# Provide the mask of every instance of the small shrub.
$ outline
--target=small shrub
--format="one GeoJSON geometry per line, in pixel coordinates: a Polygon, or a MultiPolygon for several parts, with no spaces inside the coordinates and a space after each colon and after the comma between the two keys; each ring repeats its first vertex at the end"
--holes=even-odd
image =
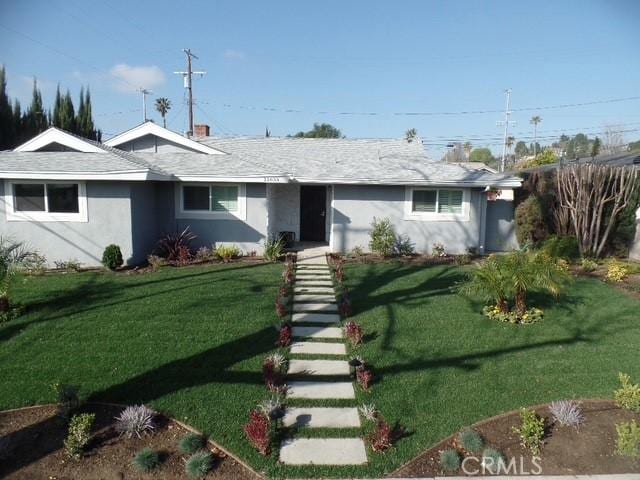
{"type": "Polygon", "coordinates": [[[521,425],[519,428],[513,427],[514,433],[518,434],[520,438],[522,446],[529,449],[534,455],[539,455],[544,435],[544,419],[537,415],[535,411],[528,409],[522,409],[520,413],[521,425]]]}
{"type": "Polygon", "coordinates": [[[374,217],[371,227],[369,244],[371,251],[385,257],[392,256],[396,242],[396,234],[389,218],[378,220],[374,217]]]}
{"type": "Polygon", "coordinates": [[[66,384],[54,383],[52,387],[56,395],[58,406],[58,413],[64,418],[68,418],[71,412],[80,406],[81,402],[79,393],[80,389],[78,386],[66,384]]]}
{"type": "Polygon", "coordinates": [[[374,377],[372,371],[364,365],[360,365],[360,366],[356,368],[356,377],[357,381],[361,388],[365,391],[369,391],[370,387],[373,382],[374,377]]]}
{"type": "Polygon", "coordinates": [[[432,247],[432,255],[436,257],[446,257],[447,255],[444,244],[440,243],[434,243],[432,247]]]}
{"type": "Polygon", "coordinates": [[[345,287],[343,290],[341,297],[341,301],[339,305],[339,311],[342,317],[346,318],[352,315],[352,306],[350,298],[348,289],[345,287]]]}
{"type": "Polygon", "coordinates": [[[365,254],[363,247],[359,246],[354,246],[351,250],[349,254],[349,257],[354,258],[358,258],[364,256],[365,254]]]}
{"type": "Polygon", "coordinates": [[[282,256],[284,248],[284,243],[282,239],[270,239],[265,242],[263,257],[266,261],[273,262],[278,260],[282,256]]]}
{"type": "Polygon", "coordinates": [[[462,431],[458,434],[457,439],[460,445],[465,451],[473,453],[480,453],[484,447],[484,441],[482,437],[479,433],[472,429],[469,428],[462,431]]]}
{"type": "Polygon", "coordinates": [[[206,262],[211,260],[214,258],[214,254],[212,249],[208,247],[204,246],[202,246],[196,251],[194,259],[198,262],[206,262]]]}
{"type": "Polygon", "coordinates": [[[393,446],[392,428],[384,419],[378,416],[375,429],[370,434],[368,437],[369,444],[374,452],[381,452],[393,446]]]}
{"type": "Polygon", "coordinates": [[[270,422],[267,416],[256,410],[255,410],[250,413],[250,420],[244,427],[245,434],[248,440],[258,451],[262,455],[267,456],[270,454],[271,434],[270,422]]]}
{"type": "Polygon", "coordinates": [[[580,405],[573,401],[564,400],[560,401],[556,401],[551,403],[549,410],[556,422],[563,426],[568,426],[578,428],[584,421],[584,417],[580,405]]]}
{"type": "Polygon", "coordinates": [[[201,451],[193,454],[185,463],[185,471],[190,478],[202,478],[213,468],[214,460],[213,455],[207,451],[201,451]]]}
{"type": "Polygon", "coordinates": [[[535,196],[531,195],[517,206],[515,210],[516,236],[518,241],[521,246],[528,245],[537,245],[547,237],[548,232],[544,217],[543,210],[539,200],[535,196]]]}
{"type": "Polygon", "coordinates": [[[607,281],[617,283],[621,282],[630,274],[630,270],[629,266],[623,263],[616,260],[612,260],[607,267],[607,272],[605,277],[607,281]]]}
{"type": "Polygon", "coordinates": [[[132,462],[132,463],[137,470],[144,472],[149,472],[157,468],[160,464],[160,458],[158,452],[157,452],[150,448],[144,448],[137,453],[132,462]]]}
{"type": "Polygon", "coordinates": [[[288,310],[286,304],[286,300],[280,295],[279,295],[275,302],[275,306],[276,314],[277,314],[279,318],[283,318],[287,316],[288,314],[288,310]]]}
{"type": "Polygon", "coordinates": [[[583,271],[589,273],[595,271],[598,267],[598,263],[595,261],[591,259],[587,258],[583,258],[581,262],[581,267],[583,271]]]}
{"type": "Polygon", "coordinates": [[[352,346],[356,346],[361,344],[364,336],[362,327],[354,321],[347,321],[344,327],[344,331],[347,338],[350,342],[352,346]]]}
{"type": "Polygon", "coordinates": [[[148,256],[147,257],[147,263],[148,263],[151,270],[155,272],[159,270],[162,266],[166,265],[166,260],[163,258],[159,256],[155,255],[150,255],[148,256]]]}
{"type": "Polygon", "coordinates": [[[559,236],[553,235],[545,240],[542,244],[542,250],[553,258],[561,258],[569,260],[573,260],[578,258],[580,254],[577,240],[575,236],[559,236]]]}
{"type": "Polygon", "coordinates": [[[618,376],[622,387],[614,392],[614,397],[618,406],[635,412],[640,414],[640,384],[635,384],[631,383],[631,377],[627,374],[620,372],[618,376]]]}
{"type": "Polygon", "coordinates": [[[235,245],[222,245],[216,248],[216,256],[225,263],[227,263],[234,259],[235,259],[241,256],[241,251],[239,247],[235,245]]]}
{"type": "Polygon", "coordinates": [[[415,252],[415,244],[410,240],[409,236],[405,234],[401,234],[396,238],[394,248],[394,254],[401,256],[412,256],[415,252]]]}
{"type": "Polygon", "coordinates": [[[144,405],[127,406],[116,419],[115,429],[121,434],[129,438],[135,435],[139,438],[145,433],[155,430],[154,417],[157,413],[144,405]]]}
{"type": "Polygon", "coordinates": [[[488,448],[483,451],[482,456],[482,465],[485,470],[493,474],[498,473],[501,471],[506,471],[506,467],[504,457],[501,452],[492,448],[488,448]]]}
{"type": "Polygon", "coordinates": [[[191,250],[190,245],[193,240],[198,237],[190,231],[190,227],[187,226],[182,232],[173,234],[166,234],[161,237],[154,250],[154,254],[155,254],[171,262],[183,262],[189,259],[191,250]]]}
{"type": "Polygon", "coordinates": [[[183,454],[188,454],[188,455],[196,453],[196,452],[205,448],[207,441],[205,436],[194,432],[190,432],[183,436],[180,440],[178,444],[179,451],[183,454]]]}
{"type": "Polygon", "coordinates": [[[617,434],[616,445],[617,453],[624,456],[636,457],[640,457],[640,425],[638,425],[634,419],[633,421],[616,424],[616,430],[617,434]]]}
{"type": "Polygon", "coordinates": [[[462,255],[457,255],[454,257],[454,261],[456,265],[461,266],[468,265],[472,263],[472,258],[470,254],[460,254],[462,255]]]}
{"type": "Polygon", "coordinates": [[[69,457],[77,459],[81,456],[84,449],[91,439],[91,429],[95,418],[95,414],[84,413],[84,414],[75,415],[71,418],[67,436],[64,441],[64,445],[65,451],[69,457]]]}
{"type": "Polygon", "coordinates": [[[285,323],[280,328],[278,340],[276,344],[279,347],[287,347],[291,344],[292,338],[292,328],[289,323],[285,323]]]}
{"type": "Polygon", "coordinates": [[[284,407],[281,399],[277,396],[262,402],[258,405],[258,410],[272,421],[276,421],[284,416],[284,407]]]}
{"type": "Polygon", "coordinates": [[[376,406],[373,404],[364,404],[358,408],[360,413],[365,420],[373,422],[377,420],[378,416],[378,412],[376,406]]]}
{"type": "Polygon", "coordinates": [[[59,270],[72,271],[80,271],[83,265],[76,259],[70,259],[64,260],[54,261],[55,268],[59,270]]]}
{"type": "Polygon", "coordinates": [[[121,250],[119,246],[114,244],[109,244],[105,249],[103,253],[102,259],[102,263],[104,267],[110,270],[115,270],[123,265],[123,259],[121,250]]]}
{"type": "Polygon", "coordinates": [[[460,468],[461,464],[460,454],[454,449],[447,449],[440,452],[440,464],[443,469],[450,472],[455,472],[460,468]]]}
{"type": "Polygon", "coordinates": [[[37,252],[29,252],[31,253],[24,258],[23,264],[20,268],[20,270],[27,274],[32,275],[41,275],[45,272],[47,265],[46,257],[42,255],[37,252]]]}
{"type": "Polygon", "coordinates": [[[505,323],[518,324],[530,324],[535,323],[543,319],[544,313],[541,309],[533,307],[528,310],[522,315],[518,315],[515,310],[506,311],[506,312],[501,309],[496,305],[492,305],[483,307],[483,313],[487,318],[505,323]]]}

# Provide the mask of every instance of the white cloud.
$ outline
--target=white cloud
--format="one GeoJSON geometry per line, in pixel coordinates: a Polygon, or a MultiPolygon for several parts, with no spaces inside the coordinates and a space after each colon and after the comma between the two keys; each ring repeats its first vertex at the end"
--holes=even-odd
{"type": "Polygon", "coordinates": [[[226,49],[223,54],[223,55],[225,59],[234,60],[244,60],[246,57],[246,53],[242,51],[233,49],[226,49]]]}
{"type": "Polygon", "coordinates": [[[141,88],[152,89],[162,85],[165,81],[165,76],[161,69],[155,65],[149,66],[132,66],[125,64],[117,64],[111,68],[110,73],[111,77],[115,81],[114,85],[117,90],[124,92],[134,92],[141,88]]]}

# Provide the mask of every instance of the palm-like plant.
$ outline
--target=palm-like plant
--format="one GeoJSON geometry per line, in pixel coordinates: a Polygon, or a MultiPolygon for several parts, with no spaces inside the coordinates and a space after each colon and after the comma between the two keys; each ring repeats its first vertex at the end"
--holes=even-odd
{"type": "Polygon", "coordinates": [[[462,285],[460,289],[461,293],[480,296],[484,300],[494,302],[501,312],[505,313],[509,311],[509,306],[508,302],[509,292],[505,276],[505,270],[501,267],[502,259],[497,254],[492,254],[487,258],[483,264],[477,267],[469,273],[467,282],[462,285]]]}
{"type": "Polygon", "coordinates": [[[21,267],[27,266],[36,253],[27,250],[23,243],[14,241],[7,237],[0,237],[0,314],[9,311],[10,303],[10,286],[11,280],[19,271],[21,267]]]}
{"type": "Polygon", "coordinates": [[[165,97],[161,97],[156,99],[155,103],[155,107],[157,111],[161,114],[163,121],[163,127],[166,128],[166,115],[171,108],[171,101],[165,97]]]}
{"type": "Polygon", "coordinates": [[[541,116],[536,115],[531,118],[530,123],[534,125],[534,140],[533,144],[534,148],[534,156],[538,155],[537,154],[537,126],[542,120],[541,116]]]}

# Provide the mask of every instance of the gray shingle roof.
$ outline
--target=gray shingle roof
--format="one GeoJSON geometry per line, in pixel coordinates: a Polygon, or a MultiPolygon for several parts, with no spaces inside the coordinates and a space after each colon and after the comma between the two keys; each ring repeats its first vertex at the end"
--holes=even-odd
{"type": "Polygon", "coordinates": [[[453,164],[429,161],[420,141],[392,140],[265,138],[220,138],[210,137],[200,140],[205,144],[228,154],[210,155],[192,152],[178,153],[129,153],[97,143],[106,153],[50,152],[0,152],[0,178],[3,172],[39,172],[98,173],[148,170],[165,174],[168,180],[175,177],[258,178],[269,176],[285,176],[300,182],[397,184],[427,184],[436,185],[463,184],[473,186],[499,185],[519,187],[519,179],[453,164]]]}

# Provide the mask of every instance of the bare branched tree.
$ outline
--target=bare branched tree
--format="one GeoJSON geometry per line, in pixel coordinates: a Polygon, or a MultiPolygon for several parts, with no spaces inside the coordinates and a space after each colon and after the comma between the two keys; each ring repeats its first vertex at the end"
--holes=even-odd
{"type": "Polygon", "coordinates": [[[581,255],[598,257],[602,254],[611,233],[621,212],[628,206],[638,185],[638,169],[632,166],[620,167],[592,164],[584,164],[561,168],[557,172],[557,191],[559,208],[567,210],[577,239],[581,255]]]}
{"type": "Polygon", "coordinates": [[[624,150],[626,145],[623,133],[623,126],[609,124],[604,126],[602,138],[602,147],[603,153],[608,154],[618,153],[624,150]]]}

